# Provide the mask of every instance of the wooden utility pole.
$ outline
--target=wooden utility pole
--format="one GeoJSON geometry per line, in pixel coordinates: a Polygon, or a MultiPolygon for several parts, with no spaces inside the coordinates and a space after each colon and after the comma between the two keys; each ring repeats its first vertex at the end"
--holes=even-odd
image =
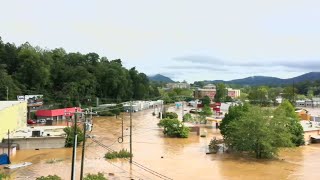
{"type": "Polygon", "coordinates": [[[132,105],[132,101],[130,101],[130,163],[132,163],[132,113],[133,109],[132,105]]]}
{"type": "Polygon", "coordinates": [[[10,152],[11,148],[10,141],[10,131],[8,128],[8,159],[10,163],[10,152]]]}
{"type": "Polygon", "coordinates": [[[73,148],[72,161],[72,165],[71,180],[75,180],[76,179],[75,174],[76,157],[77,139],[77,110],[76,108],[74,115],[75,115],[74,118],[75,116],[74,125],[74,139],[73,148]]]}
{"type": "Polygon", "coordinates": [[[8,86],[6,86],[6,99],[8,102],[8,98],[9,90],[8,86]]]}

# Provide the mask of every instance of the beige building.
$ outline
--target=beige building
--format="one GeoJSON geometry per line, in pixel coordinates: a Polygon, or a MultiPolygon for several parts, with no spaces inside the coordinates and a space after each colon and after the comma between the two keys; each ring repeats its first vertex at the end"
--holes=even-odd
{"type": "Polygon", "coordinates": [[[165,86],[168,86],[166,87],[171,89],[178,88],[182,88],[180,89],[184,88],[189,89],[190,87],[191,86],[187,83],[169,83],[165,86]]]}
{"type": "Polygon", "coordinates": [[[18,129],[23,128],[27,126],[27,102],[25,101],[0,101],[0,142],[1,142],[3,138],[7,136],[8,129],[11,133],[12,132],[18,129]]]}

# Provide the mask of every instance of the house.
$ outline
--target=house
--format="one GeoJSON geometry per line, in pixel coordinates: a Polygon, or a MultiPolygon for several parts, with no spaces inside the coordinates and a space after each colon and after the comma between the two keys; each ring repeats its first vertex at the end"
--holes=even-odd
{"type": "Polygon", "coordinates": [[[318,122],[316,122],[303,120],[299,122],[302,126],[304,131],[304,136],[305,144],[310,144],[313,138],[314,139],[319,139],[320,135],[320,123],[318,122]]]}
{"type": "Polygon", "coordinates": [[[7,136],[7,135],[8,129],[10,133],[15,131],[16,130],[27,126],[27,102],[25,101],[0,101],[0,143],[3,138],[7,136]]]}

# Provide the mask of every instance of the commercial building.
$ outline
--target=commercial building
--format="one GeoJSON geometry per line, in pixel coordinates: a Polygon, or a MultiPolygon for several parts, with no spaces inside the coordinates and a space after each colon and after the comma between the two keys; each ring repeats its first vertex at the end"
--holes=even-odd
{"type": "Polygon", "coordinates": [[[137,101],[127,102],[123,103],[123,108],[125,112],[130,111],[131,107],[132,104],[132,110],[135,112],[144,110],[152,108],[160,108],[162,106],[163,102],[163,100],[159,100],[155,101],[137,101]]]}
{"type": "Polygon", "coordinates": [[[179,88],[184,88],[189,89],[190,88],[190,84],[182,82],[183,83],[169,83],[165,86],[168,86],[166,87],[170,89],[179,88]]]}
{"type": "Polygon", "coordinates": [[[0,101],[0,140],[1,142],[3,138],[7,136],[7,133],[9,129],[10,133],[19,129],[27,126],[27,102],[23,101],[0,101]]]}
{"type": "MultiPolygon", "coordinates": [[[[200,99],[206,96],[207,96],[211,99],[213,99],[216,93],[216,86],[211,84],[209,84],[201,88],[195,89],[194,93],[194,97],[197,99],[200,99]]],[[[232,98],[236,98],[240,96],[240,90],[238,89],[227,88],[228,96],[230,96],[232,98]]]]}
{"type": "Polygon", "coordinates": [[[80,112],[82,111],[81,108],[77,107],[73,107],[71,108],[56,109],[50,110],[40,110],[36,111],[37,120],[38,119],[42,119],[59,120],[63,120],[67,118],[65,117],[71,118],[73,117],[75,112],[80,112]]]}
{"type": "Polygon", "coordinates": [[[298,100],[296,102],[296,107],[320,107],[320,98],[311,98],[313,99],[298,100]]]}

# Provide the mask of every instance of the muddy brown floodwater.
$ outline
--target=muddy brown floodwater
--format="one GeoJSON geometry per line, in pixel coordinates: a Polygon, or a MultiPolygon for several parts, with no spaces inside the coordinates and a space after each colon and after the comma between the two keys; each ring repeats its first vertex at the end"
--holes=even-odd
{"type": "MultiPolygon", "coordinates": [[[[199,137],[195,133],[191,133],[189,137],[185,139],[171,138],[164,137],[161,129],[157,128],[158,119],[152,115],[153,110],[149,109],[141,112],[133,113],[133,160],[155,171],[173,179],[207,180],[259,179],[304,179],[320,179],[320,145],[312,145],[291,149],[285,149],[280,152],[279,160],[259,160],[244,158],[228,154],[214,154],[206,155],[206,148],[212,138],[221,135],[215,128],[207,128],[208,135],[204,138],[199,137]]],[[[71,163],[72,149],[41,149],[39,150],[21,150],[12,158],[12,162],[16,163],[28,161],[33,163],[33,165],[15,170],[5,170],[14,179],[35,179],[36,177],[56,174],[65,179],[70,179],[71,171],[71,163]]],[[[153,179],[161,179],[149,173],[134,165],[130,166],[127,160],[118,160],[106,161],[103,157],[107,150],[97,144],[88,138],[85,159],[85,164],[84,169],[85,173],[93,173],[102,172],[110,179],[153,179]]],[[[94,118],[94,128],[90,135],[96,135],[95,139],[113,149],[118,150],[124,148],[129,149],[129,118],[128,114],[124,114],[124,119],[125,125],[124,132],[125,138],[122,144],[117,142],[118,137],[121,136],[121,119],[100,117],[94,118]]],[[[81,152],[81,146],[77,153],[77,179],[79,179],[81,152]]],[[[181,116],[181,111],[170,107],[170,110],[177,111],[181,116]]]]}

